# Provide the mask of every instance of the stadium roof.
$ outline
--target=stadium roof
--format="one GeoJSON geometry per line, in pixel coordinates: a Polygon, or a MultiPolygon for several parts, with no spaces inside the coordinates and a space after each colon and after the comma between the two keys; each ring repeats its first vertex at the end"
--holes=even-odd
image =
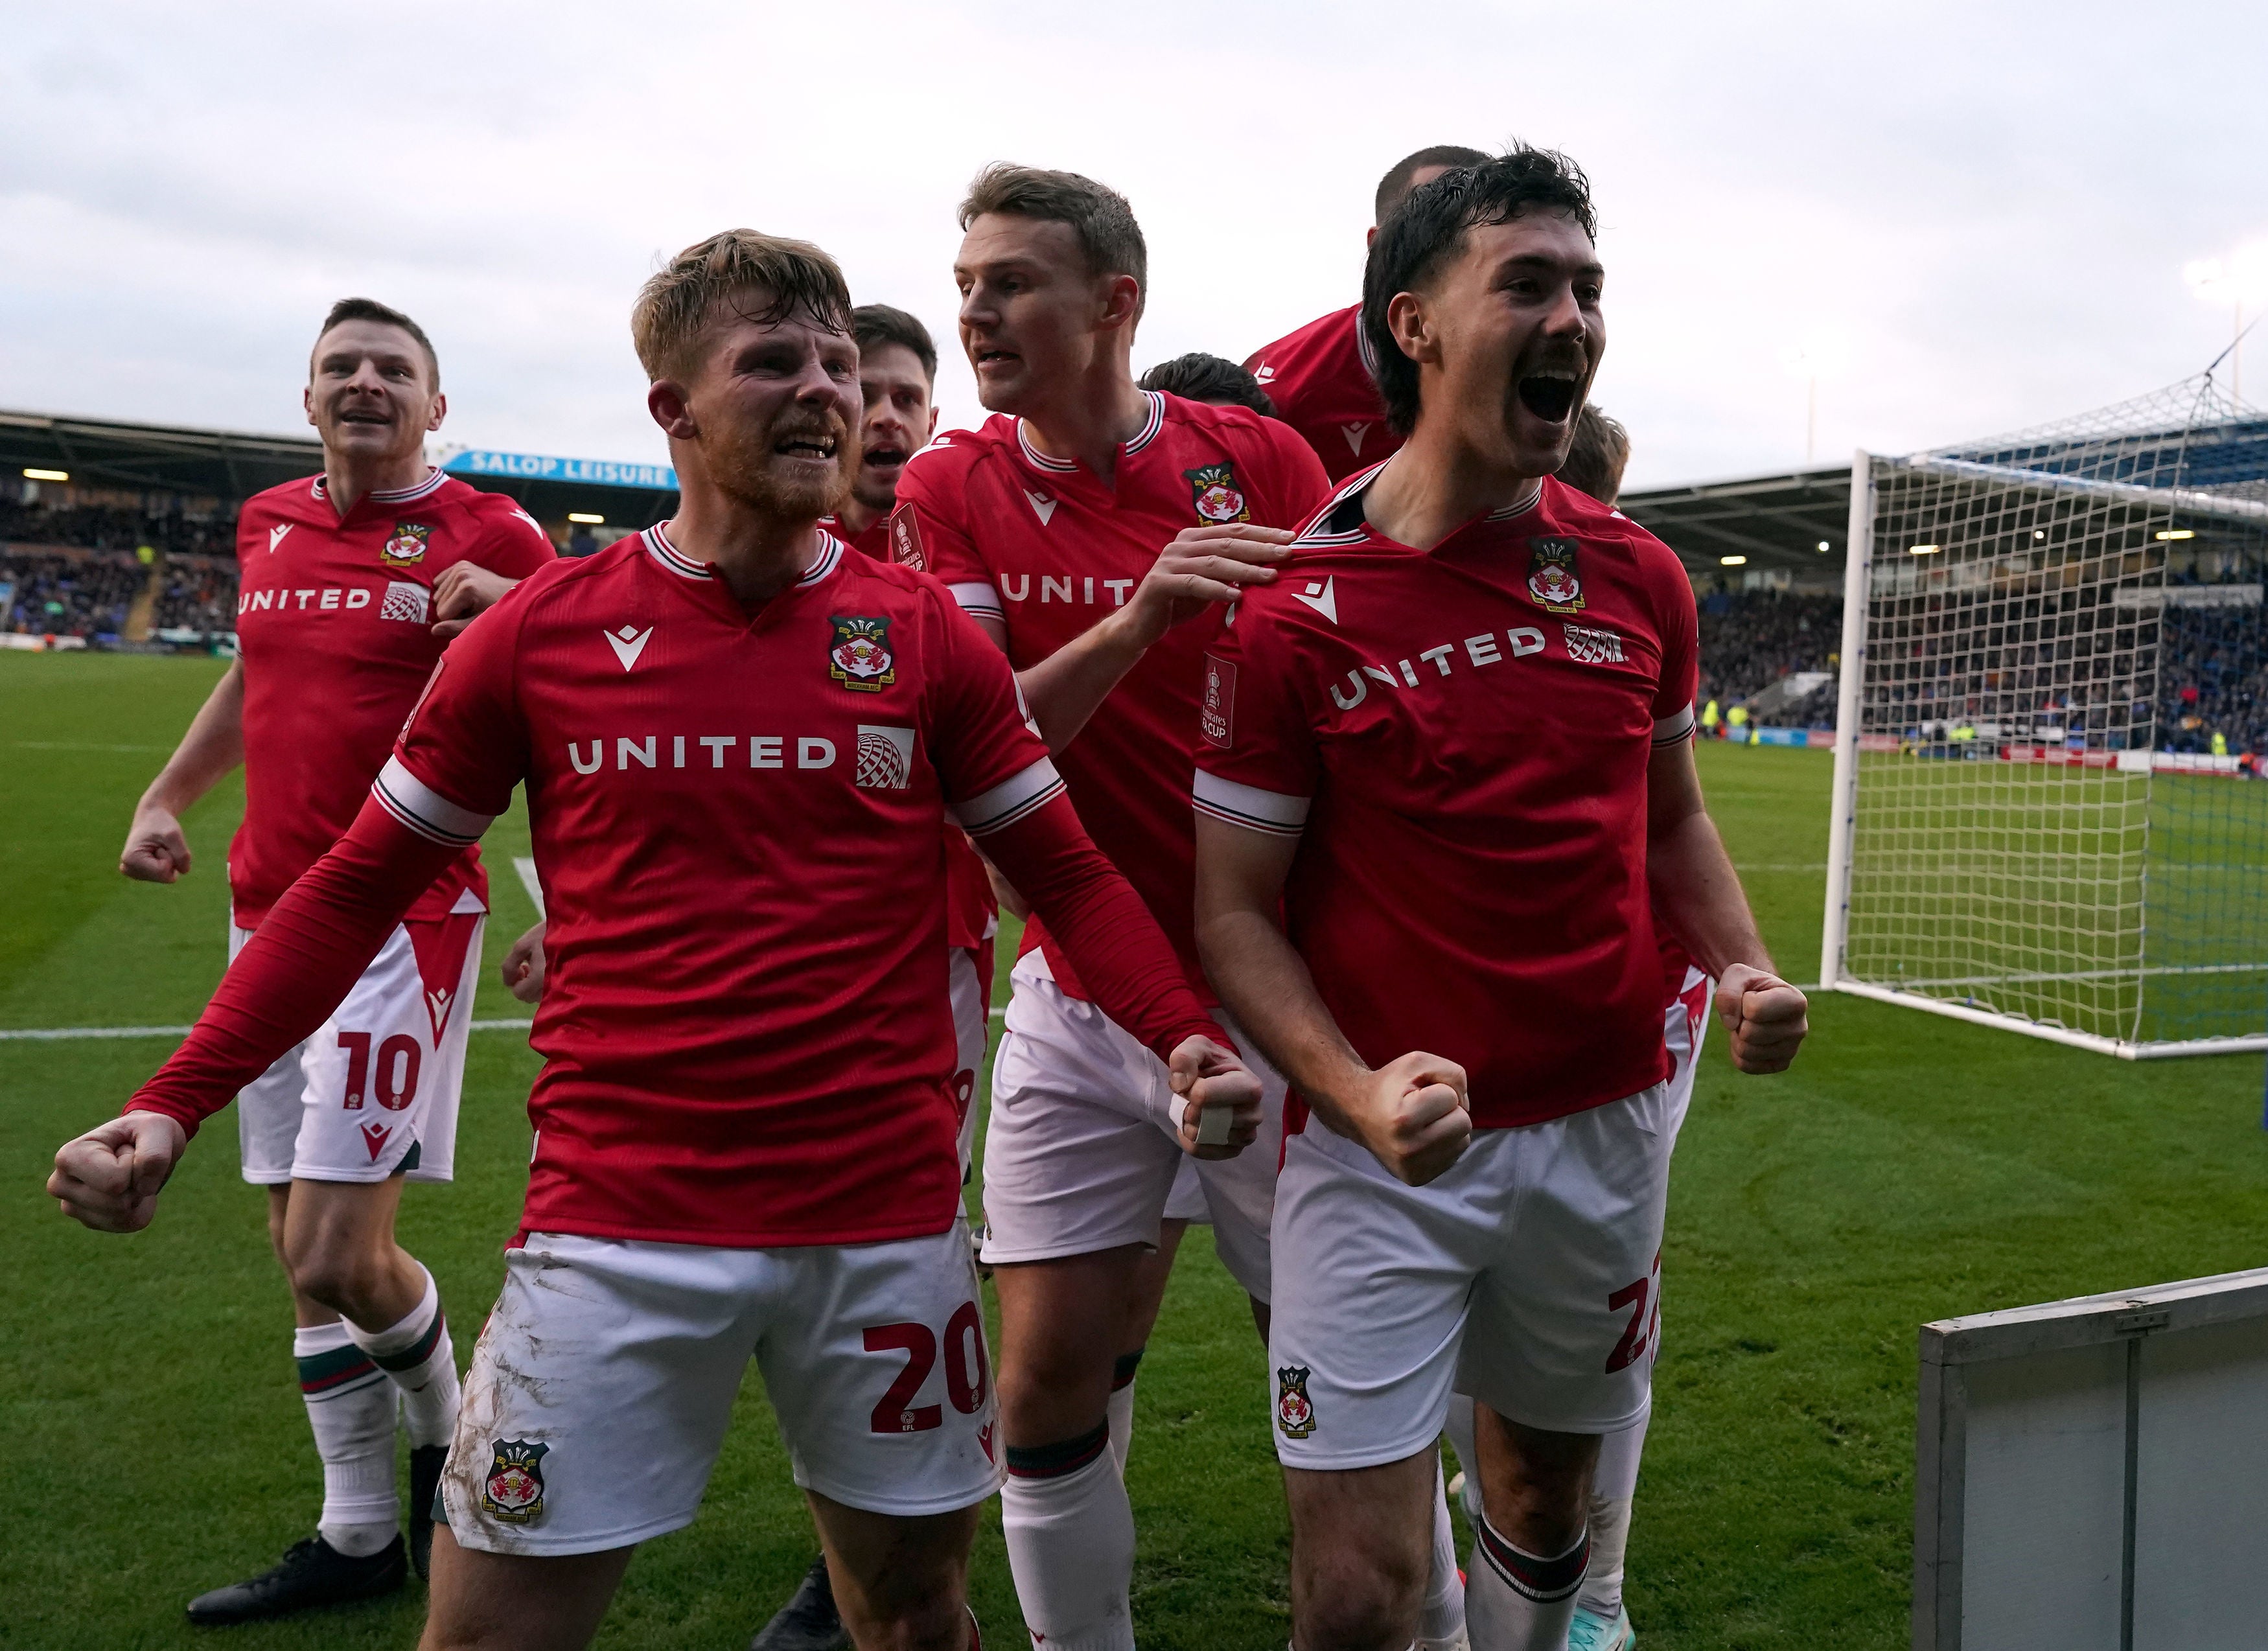
{"type": "MultiPolygon", "coordinates": [[[[40,470],[63,472],[74,486],[159,491],[237,499],[321,469],[321,446],[313,436],[269,435],[0,410],[0,474],[40,470]]],[[[513,496],[540,520],[556,522],[572,512],[600,517],[613,526],[640,527],[666,517],[675,505],[676,478],[669,467],[463,449],[446,457],[442,468],[477,487],[513,496]]]]}
{"type": "Polygon", "coordinates": [[[1846,464],[1624,493],[1618,502],[1621,510],[1672,547],[1690,572],[1697,576],[1736,570],[1787,571],[1809,579],[1839,579],[1843,571],[1851,491],[1851,467],[1846,464]]]}

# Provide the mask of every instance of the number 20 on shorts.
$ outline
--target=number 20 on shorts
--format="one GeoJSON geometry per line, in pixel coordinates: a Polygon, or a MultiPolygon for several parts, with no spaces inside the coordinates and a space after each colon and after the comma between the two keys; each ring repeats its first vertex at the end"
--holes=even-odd
{"type": "MultiPolygon", "coordinates": [[[[868,1352],[902,1352],[907,1360],[871,1414],[871,1430],[877,1434],[909,1434],[934,1429],[942,1425],[942,1405],[914,1404],[939,1359],[939,1339],[925,1324],[906,1322],[865,1328],[863,1345],[868,1352]]],[[[976,1302],[969,1300],[955,1310],[946,1328],[943,1339],[946,1396],[961,1414],[975,1414],[985,1402],[989,1385],[989,1369],[981,1316],[976,1302]]]]}

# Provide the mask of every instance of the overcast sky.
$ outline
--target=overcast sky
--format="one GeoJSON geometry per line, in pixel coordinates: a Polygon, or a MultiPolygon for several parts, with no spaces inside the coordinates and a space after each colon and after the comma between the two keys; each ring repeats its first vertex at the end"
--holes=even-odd
{"type": "MultiPolygon", "coordinates": [[[[257,431],[295,431],[308,343],[331,299],[367,293],[416,314],[439,345],[455,443],[571,456],[659,461],[625,318],[657,257],[735,224],[814,239],[842,260],[857,297],[912,309],[940,338],[945,427],[982,418],[953,334],[954,206],[971,173],[1001,158],[1086,172],[1129,196],[1149,239],[1152,283],[1136,368],[1193,348],[1238,357],[1357,295],[1374,182],[1397,157],[1427,143],[1560,146],[1588,169],[1600,206],[1609,343],[1595,395],[1634,431],[1634,485],[1742,474],[1804,461],[1805,387],[1782,357],[1807,341],[1844,358],[1820,389],[1818,453],[1910,450],[2075,414],[2193,373],[2228,341],[2231,313],[2188,290],[2183,263],[2266,238],[2268,9],[2251,0],[2211,4],[1369,4],[1169,0],[1111,7],[956,0],[790,7],[762,4],[136,4],[11,5],[0,48],[0,406],[257,431]]],[[[2268,328],[2261,328],[2246,399],[2268,402],[2268,328]]]]}

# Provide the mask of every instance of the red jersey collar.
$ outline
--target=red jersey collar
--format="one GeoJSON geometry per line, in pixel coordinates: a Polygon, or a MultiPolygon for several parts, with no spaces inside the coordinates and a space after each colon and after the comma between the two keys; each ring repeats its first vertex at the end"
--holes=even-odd
{"type": "MultiPolygon", "coordinates": [[[[1120,446],[1123,456],[1137,453],[1152,442],[1162,429],[1164,419],[1164,397],[1161,393],[1145,390],[1142,392],[1147,404],[1146,418],[1136,435],[1120,446]]],[[[1035,468],[1047,473],[1061,475],[1077,472],[1081,467],[1076,459],[1058,459],[1042,453],[1030,441],[1023,418],[1015,420],[1017,439],[1025,460],[1035,468]]]]}
{"type": "MultiPolygon", "coordinates": [[[[1371,467],[1345,481],[1294,542],[1293,549],[1311,549],[1359,544],[1373,539],[1384,541],[1387,537],[1372,528],[1359,508],[1349,510],[1350,504],[1357,504],[1391,460],[1371,467]]],[[[1534,493],[1526,499],[1495,510],[1459,526],[1439,542],[1445,545],[1479,522],[1502,523],[1535,512],[1543,503],[1544,478],[1537,478],[1534,493]]]]}
{"type": "MultiPolygon", "coordinates": [[[[370,490],[357,504],[367,502],[383,505],[401,505],[422,499],[438,490],[448,479],[445,472],[430,467],[423,481],[406,488],[370,490]]],[[[311,495],[313,499],[328,503],[325,475],[318,474],[311,482],[311,495]]]]}
{"type": "MultiPolygon", "coordinates": [[[[671,523],[664,522],[644,529],[641,535],[649,554],[661,566],[681,579],[703,582],[713,582],[712,564],[693,562],[678,550],[666,532],[671,523]]],[[[808,587],[822,581],[840,564],[844,550],[843,542],[822,526],[819,530],[821,542],[818,556],[798,580],[794,588],[808,587]]]]}

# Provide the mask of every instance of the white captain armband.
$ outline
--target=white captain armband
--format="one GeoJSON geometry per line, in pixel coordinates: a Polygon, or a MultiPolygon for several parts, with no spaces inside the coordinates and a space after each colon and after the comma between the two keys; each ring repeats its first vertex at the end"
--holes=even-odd
{"type": "Polygon", "coordinates": [[[1193,806],[1198,812],[1242,828],[1277,836],[1297,837],[1302,834],[1312,803],[1311,798],[1287,795],[1218,777],[1200,769],[1194,773],[1193,806]]]}

